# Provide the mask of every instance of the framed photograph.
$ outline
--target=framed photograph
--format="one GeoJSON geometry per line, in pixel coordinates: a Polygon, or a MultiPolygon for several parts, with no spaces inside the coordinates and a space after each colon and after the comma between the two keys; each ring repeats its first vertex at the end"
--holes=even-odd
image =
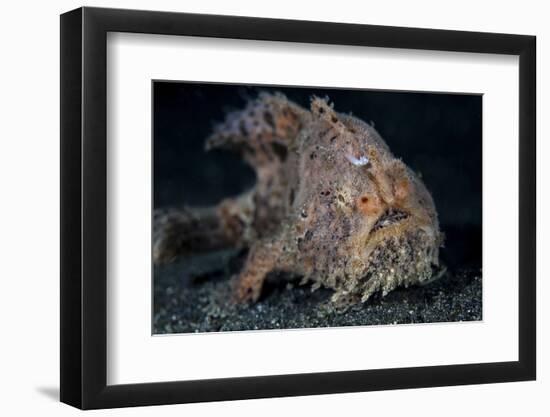
{"type": "Polygon", "coordinates": [[[536,375],[535,240],[535,37],[531,36],[227,16],[93,8],[82,8],[61,15],[61,401],[85,409],[534,380],[536,375]]]}

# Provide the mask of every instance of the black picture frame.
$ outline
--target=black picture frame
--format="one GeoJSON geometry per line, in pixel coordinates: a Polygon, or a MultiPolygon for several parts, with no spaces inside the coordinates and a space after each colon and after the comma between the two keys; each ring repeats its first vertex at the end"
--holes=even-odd
{"type": "Polygon", "coordinates": [[[536,378],[536,162],[535,128],[536,119],[536,38],[532,36],[288,20],[83,7],[61,15],[61,353],[61,401],[82,409],[89,409],[290,396],[532,380],[536,378]],[[278,41],[515,55],[519,58],[519,361],[505,362],[265,376],[107,386],[107,311],[106,259],[107,225],[106,60],[107,32],[122,32],[278,41]]]}

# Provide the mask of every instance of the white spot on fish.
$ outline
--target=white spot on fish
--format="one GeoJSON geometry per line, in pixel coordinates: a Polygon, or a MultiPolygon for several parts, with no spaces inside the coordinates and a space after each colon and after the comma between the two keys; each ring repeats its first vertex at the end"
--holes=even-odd
{"type": "Polygon", "coordinates": [[[364,156],[357,158],[355,156],[348,154],[345,155],[349,162],[356,166],[363,166],[368,164],[370,162],[369,161],[368,157],[364,156]]]}

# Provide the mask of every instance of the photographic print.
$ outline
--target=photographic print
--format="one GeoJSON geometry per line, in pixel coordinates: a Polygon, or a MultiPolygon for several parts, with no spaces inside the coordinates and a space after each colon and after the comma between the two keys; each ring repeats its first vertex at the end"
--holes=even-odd
{"type": "Polygon", "coordinates": [[[534,36],[434,29],[83,7],[60,16],[61,119],[60,400],[81,409],[91,409],[495,383],[536,380],[536,40],[534,36]],[[345,355],[331,354],[346,345],[345,355]]]}
{"type": "Polygon", "coordinates": [[[472,321],[482,320],[482,95],[327,88],[153,81],[153,248],[153,334],[159,334],[472,321]]]}

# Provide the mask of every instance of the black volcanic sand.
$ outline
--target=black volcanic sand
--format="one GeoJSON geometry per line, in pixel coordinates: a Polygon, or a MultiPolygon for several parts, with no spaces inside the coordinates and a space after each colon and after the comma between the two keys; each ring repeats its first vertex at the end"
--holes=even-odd
{"type": "Polygon", "coordinates": [[[441,279],[421,287],[401,288],[393,291],[385,297],[373,296],[364,304],[351,307],[344,311],[335,308],[330,302],[332,290],[322,289],[312,292],[309,284],[300,287],[297,281],[288,281],[275,277],[265,285],[259,302],[247,305],[236,305],[232,303],[230,278],[239,271],[245,255],[234,251],[224,251],[198,256],[155,268],[154,275],[154,295],[153,334],[272,329],[279,329],[391,324],[473,321],[482,319],[482,275],[480,269],[460,269],[448,271],[441,279]]]}

